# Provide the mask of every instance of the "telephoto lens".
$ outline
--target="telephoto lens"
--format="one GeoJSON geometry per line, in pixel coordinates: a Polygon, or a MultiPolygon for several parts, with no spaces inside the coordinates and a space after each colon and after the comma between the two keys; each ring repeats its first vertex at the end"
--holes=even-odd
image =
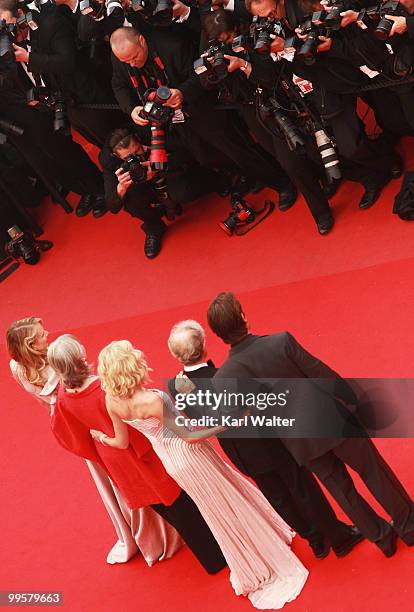
{"type": "Polygon", "coordinates": [[[66,104],[61,94],[57,94],[55,98],[54,115],[54,132],[67,136],[71,136],[71,130],[69,122],[67,116],[66,104]]]}
{"type": "Polygon", "coordinates": [[[284,136],[290,150],[294,151],[303,147],[305,143],[302,134],[300,130],[290,118],[283,112],[279,109],[275,109],[273,115],[274,120],[277,126],[284,136]]]}
{"type": "Polygon", "coordinates": [[[374,32],[375,37],[380,40],[388,40],[393,25],[393,21],[383,17],[379,22],[374,32]]]}
{"type": "Polygon", "coordinates": [[[341,178],[341,172],[337,155],[330,139],[323,129],[315,130],[315,136],[316,142],[325,170],[326,175],[329,182],[330,183],[341,178]]]}

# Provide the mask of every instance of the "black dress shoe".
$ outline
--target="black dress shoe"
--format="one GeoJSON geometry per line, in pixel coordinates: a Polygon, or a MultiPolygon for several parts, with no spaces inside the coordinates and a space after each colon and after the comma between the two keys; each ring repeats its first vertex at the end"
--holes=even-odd
{"type": "Polygon", "coordinates": [[[330,232],[334,225],[334,219],[332,215],[328,216],[317,221],[317,225],[319,233],[322,235],[328,234],[330,232]]]}
{"type": "Polygon", "coordinates": [[[391,166],[390,172],[392,177],[392,179],[396,179],[400,178],[404,170],[404,164],[402,158],[398,155],[396,155],[394,160],[391,166]]]}
{"type": "Polygon", "coordinates": [[[314,555],[317,559],[321,560],[325,558],[329,555],[330,549],[330,545],[326,540],[322,539],[317,541],[312,542],[310,541],[309,543],[314,555]]]}
{"type": "Polygon", "coordinates": [[[100,195],[94,196],[92,210],[93,217],[96,218],[102,217],[107,211],[106,203],[105,202],[105,198],[103,194],[98,194],[100,195]]]}
{"type": "Polygon", "coordinates": [[[372,188],[366,189],[359,203],[359,209],[368,209],[377,201],[380,196],[382,191],[382,187],[378,186],[372,188]]]}
{"type": "Polygon", "coordinates": [[[279,192],[279,211],[286,211],[292,207],[295,203],[298,196],[298,192],[295,186],[293,185],[279,192]]]}
{"type": "Polygon", "coordinates": [[[94,199],[92,195],[87,194],[82,196],[76,208],[76,216],[80,217],[84,217],[85,216],[91,211],[93,207],[93,203],[94,199]]]}
{"type": "Polygon", "coordinates": [[[358,528],[354,526],[351,526],[349,532],[350,530],[350,535],[348,539],[343,542],[340,546],[334,546],[332,547],[336,556],[339,558],[343,557],[350,553],[358,543],[362,542],[365,538],[358,528]]]}
{"type": "Polygon", "coordinates": [[[396,553],[397,547],[397,534],[394,530],[390,524],[389,526],[389,530],[386,536],[380,540],[375,542],[375,543],[380,549],[387,558],[391,557],[396,553]]]}
{"type": "Polygon", "coordinates": [[[322,185],[322,189],[327,199],[331,199],[337,192],[341,183],[341,179],[334,179],[330,182],[326,179],[321,180],[322,185]]]}
{"type": "Polygon", "coordinates": [[[144,252],[147,258],[152,259],[156,257],[159,253],[161,249],[161,242],[162,234],[148,233],[146,236],[144,246],[144,252]]]}

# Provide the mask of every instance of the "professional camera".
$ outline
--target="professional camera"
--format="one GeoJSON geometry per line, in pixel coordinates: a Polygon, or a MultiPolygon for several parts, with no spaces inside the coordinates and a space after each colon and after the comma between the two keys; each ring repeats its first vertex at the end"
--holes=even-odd
{"type": "Polygon", "coordinates": [[[262,54],[269,54],[271,50],[272,36],[285,37],[285,36],[282,24],[279,20],[262,17],[254,16],[249,31],[249,35],[241,35],[236,37],[232,44],[232,50],[237,53],[256,51],[262,54]]]}
{"type": "Polygon", "coordinates": [[[231,201],[232,210],[228,217],[224,221],[219,223],[219,225],[230,237],[235,231],[237,226],[254,222],[256,218],[256,214],[253,208],[252,208],[237,194],[233,194],[231,201]]]}
{"type": "Polygon", "coordinates": [[[16,225],[11,227],[8,231],[11,240],[7,243],[5,247],[7,254],[17,260],[21,258],[27,265],[34,265],[38,263],[40,259],[40,252],[50,250],[54,244],[52,242],[44,240],[36,240],[31,233],[25,233],[16,225]]]}
{"type": "Polygon", "coordinates": [[[131,180],[135,183],[141,183],[146,181],[147,177],[147,168],[141,164],[141,158],[137,155],[128,155],[123,161],[121,168],[126,172],[130,172],[131,180]]]}
{"type": "Polygon", "coordinates": [[[301,34],[307,36],[306,40],[302,40],[298,39],[298,43],[295,45],[297,49],[296,54],[297,59],[303,61],[304,64],[309,66],[314,64],[316,60],[317,48],[320,43],[319,36],[331,37],[331,29],[323,25],[323,23],[319,23],[319,17],[325,17],[319,14],[324,12],[320,11],[307,19],[300,27],[301,34]]]}
{"type": "Polygon", "coordinates": [[[175,110],[163,105],[171,98],[171,91],[168,87],[162,86],[157,89],[158,90],[152,89],[147,90],[144,95],[145,101],[143,108],[139,114],[142,118],[158,125],[166,124],[171,120],[175,110]]]}
{"type": "Polygon", "coordinates": [[[391,0],[375,6],[362,9],[358,15],[357,21],[358,25],[364,26],[369,26],[369,22],[378,21],[378,24],[374,31],[374,36],[380,40],[386,40],[389,36],[393,25],[393,21],[386,18],[385,15],[402,16],[407,16],[408,14],[403,5],[397,0],[391,0]]]}
{"type": "Polygon", "coordinates": [[[95,0],[81,0],[79,5],[81,14],[85,16],[87,15],[94,19],[98,19],[104,15],[105,9],[105,3],[100,3],[95,0]]]}
{"type": "Polygon", "coordinates": [[[28,91],[27,96],[27,104],[30,106],[35,106],[41,109],[48,109],[53,111],[54,115],[54,119],[53,123],[54,127],[54,131],[62,134],[66,136],[70,136],[71,130],[67,115],[67,111],[65,99],[61,92],[51,92],[49,88],[41,86],[43,87],[35,87],[28,91]]]}
{"type": "Polygon", "coordinates": [[[0,60],[5,63],[10,65],[14,64],[15,60],[15,55],[13,47],[13,44],[15,40],[16,32],[17,28],[15,24],[7,24],[5,20],[0,21],[0,60]]]}
{"type": "Polygon", "coordinates": [[[209,43],[209,48],[203,53],[203,57],[201,57],[194,62],[194,70],[198,75],[205,74],[208,84],[213,85],[217,84],[227,77],[227,68],[230,62],[223,56],[230,53],[230,48],[223,42],[212,40],[209,43]]]}
{"type": "Polygon", "coordinates": [[[305,143],[302,132],[282,108],[275,98],[268,98],[267,101],[260,104],[258,109],[261,120],[267,125],[274,122],[275,125],[285,138],[289,148],[292,151],[296,151],[302,148],[305,143]]]}
{"type": "Polygon", "coordinates": [[[173,9],[171,0],[132,0],[131,7],[133,11],[141,13],[143,17],[154,25],[171,25],[173,18],[173,9]]]}
{"type": "Polygon", "coordinates": [[[16,22],[17,28],[22,29],[26,29],[24,28],[28,27],[33,31],[37,30],[38,29],[38,25],[35,18],[33,11],[26,11],[26,12],[18,17],[17,18],[16,22]]]}

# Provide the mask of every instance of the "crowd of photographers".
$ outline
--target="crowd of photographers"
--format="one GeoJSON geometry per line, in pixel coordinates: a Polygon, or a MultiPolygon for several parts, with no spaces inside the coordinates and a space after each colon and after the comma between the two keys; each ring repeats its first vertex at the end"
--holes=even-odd
{"type": "MultiPolygon", "coordinates": [[[[243,198],[250,192],[267,186],[278,192],[280,210],[290,209],[301,191],[321,235],[330,232],[335,222],[329,203],[343,178],[359,182],[365,187],[358,207],[366,210],[377,201],[386,183],[402,174],[403,161],[394,148],[401,136],[414,135],[414,14],[414,0],[389,1],[371,5],[371,0],[218,0],[0,0],[0,133],[4,132],[8,144],[0,144],[0,160],[5,148],[20,160],[22,184],[27,176],[53,193],[75,192],[81,196],[75,214],[99,217],[109,210],[116,214],[122,209],[141,220],[145,235],[144,252],[149,259],[157,256],[168,221],[182,212],[181,204],[213,191],[231,197],[232,212],[221,227],[230,234],[243,224],[261,222],[256,212],[243,198]],[[360,98],[373,110],[379,134],[369,137],[356,109],[360,98]],[[101,172],[78,143],[71,139],[71,128],[100,149],[101,172]]],[[[0,192],[4,192],[1,231],[15,222],[4,179],[0,179],[0,192]]],[[[412,202],[398,212],[403,219],[413,217],[412,202]]]]}

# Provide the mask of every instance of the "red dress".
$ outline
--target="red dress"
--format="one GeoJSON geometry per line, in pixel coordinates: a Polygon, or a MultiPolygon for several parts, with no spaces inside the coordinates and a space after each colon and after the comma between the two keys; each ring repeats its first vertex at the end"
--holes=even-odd
{"type": "Polygon", "coordinates": [[[123,494],[131,509],[159,503],[171,505],[182,491],[175,481],[168,475],[150,443],[139,431],[129,428],[129,449],[122,450],[101,444],[90,436],[89,429],[98,429],[110,437],[114,436],[112,422],[105,405],[105,394],[100,387],[100,381],[96,380],[84,390],[78,393],[69,393],[63,387],[59,389],[55,411],[51,418],[51,426],[56,439],[66,450],[84,458],[97,462],[107,473],[123,494]]]}

